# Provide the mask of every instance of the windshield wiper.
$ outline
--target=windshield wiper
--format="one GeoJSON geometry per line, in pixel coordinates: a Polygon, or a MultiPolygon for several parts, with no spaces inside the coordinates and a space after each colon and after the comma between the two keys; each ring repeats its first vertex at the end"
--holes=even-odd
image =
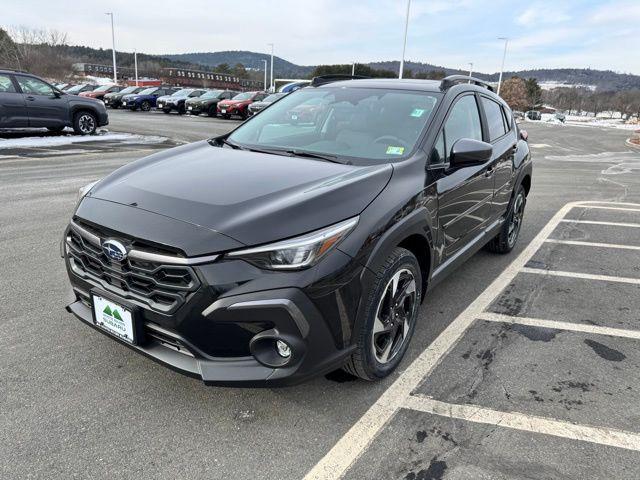
{"type": "Polygon", "coordinates": [[[303,150],[293,149],[285,150],[285,152],[293,156],[308,158],[320,159],[323,160],[335,163],[339,163],[341,164],[344,162],[339,161],[336,155],[321,153],[303,150]]]}
{"type": "Polygon", "coordinates": [[[230,147],[234,149],[238,149],[243,150],[244,148],[237,144],[226,139],[226,138],[222,138],[218,140],[221,143],[230,147]]]}

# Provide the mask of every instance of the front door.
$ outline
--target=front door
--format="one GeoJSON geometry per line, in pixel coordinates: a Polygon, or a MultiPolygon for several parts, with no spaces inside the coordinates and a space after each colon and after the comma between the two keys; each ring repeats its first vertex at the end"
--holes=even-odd
{"type": "MultiPolygon", "coordinates": [[[[479,235],[488,224],[492,213],[492,202],[494,191],[494,162],[490,161],[482,165],[465,167],[454,170],[445,169],[437,184],[439,212],[439,222],[445,258],[450,257],[479,235]]],[[[475,95],[467,94],[457,99],[450,111],[436,144],[437,148],[441,148],[445,155],[445,163],[447,165],[452,147],[457,140],[464,138],[483,140],[481,119],[475,95]]]]}
{"type": "Polygon", "coordinates": [[[24,97],[18,90],[11,77],[6,74],[0,74],[0,128],[15,128],[28,127],[28,116],[24,97]]]}
{"type": "Polygon", "coordinates": [[[35,78],[16,75],[17,80],[23,93],[26,103],[30,127],[57,127],[66,125],[69,118],[67,97],[64,95],[56,95],[56,91],[51,86],[44,82],[35,78]]]}

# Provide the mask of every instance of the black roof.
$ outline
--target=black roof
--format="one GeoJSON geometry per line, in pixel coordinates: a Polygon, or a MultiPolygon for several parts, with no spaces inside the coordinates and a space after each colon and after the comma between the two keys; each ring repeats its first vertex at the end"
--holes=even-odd
{"type": "Polygon", "coordinates": [[[337,81],[324,84],[316,88],[322,88],[326,86],[353,87],[376,88],[389,88],[407,90],[420,90],[436,92],[440,92],[440,81],[432,80],[404,79],[390,78],[362,78],[364,79],[345,80],[337,81]]]}

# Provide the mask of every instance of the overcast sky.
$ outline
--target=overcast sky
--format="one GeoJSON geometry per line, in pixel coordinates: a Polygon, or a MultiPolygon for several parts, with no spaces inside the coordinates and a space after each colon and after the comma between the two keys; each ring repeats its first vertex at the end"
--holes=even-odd
{"type": "MultiPolygon", "coordinates": [[[[114,11],[116,28],[116,49],[159,54],[230,50],[268,51],[267,43],[274,42],[276,55],[300,65],[400,59],[406,0],[195,0],[182,2],[159,0],[147,2],[112,0],[106,2],[57,0],[4,0],[1,8],[0,23],[4,26],[22,25],[40,28],[51,28],[66,32],[71,44],[111,48],[111,32],[106,10],[114,11]]],[[[406,59],[465,69],[473,61],[476,69],[488,73],[499,70],[503,44],[496,37],[511,37],[506,65],[507,70],[549,67],[588,67],[640,74],[640,0],[412,0],[406,59]]]]}

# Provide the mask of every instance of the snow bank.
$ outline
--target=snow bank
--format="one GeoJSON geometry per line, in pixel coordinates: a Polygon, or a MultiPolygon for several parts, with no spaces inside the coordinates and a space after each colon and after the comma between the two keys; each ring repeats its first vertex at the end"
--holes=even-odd
{"type": "Polygon", "coordinates": [[[112,133],[111,132],[94,135],[80,136],[72,135],[52,136],[30,137],[4,139],[0,139],[0,150],[14,148],[32,148],[61,146],[79,143],[94,142],[105,142],[103,141],[117,142],[121,144],[154,144],[161,143],[167,140],[167,137],[139,135],[124,133],[112,133]]]}

